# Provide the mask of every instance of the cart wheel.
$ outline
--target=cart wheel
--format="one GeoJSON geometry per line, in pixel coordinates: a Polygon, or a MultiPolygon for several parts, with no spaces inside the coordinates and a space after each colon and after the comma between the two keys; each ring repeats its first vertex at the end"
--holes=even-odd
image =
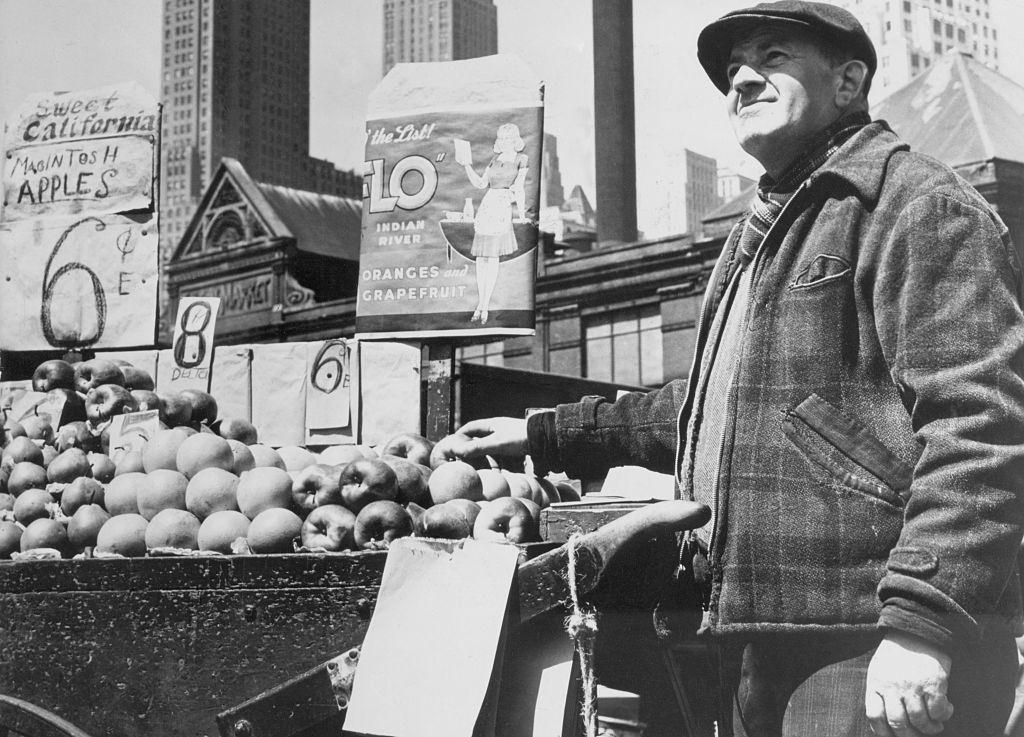
{"type": "Polygon", "coordinates": [[[90,735],[48,710],[16,698],[0,694],[0,734],[30,737],[90,737],[90,735]]]}

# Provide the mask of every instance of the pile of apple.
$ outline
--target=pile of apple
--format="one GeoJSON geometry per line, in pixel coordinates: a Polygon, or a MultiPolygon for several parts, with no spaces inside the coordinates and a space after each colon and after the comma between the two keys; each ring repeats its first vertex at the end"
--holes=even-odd
{"type": "Polygon", "coordinates": [[[540,509],[555,501],[580,498],[571,485],[490,467],[479,469],[451,457],[446,439],[436,445],[414,433],[402,434],[377,447],[336,445],[318,454],[297,446],[274,449],[258,442],[256,427],[241,418],[219,418],[216,399],[198,389],[158,394],[148,373],[127,364],[96,359],[72,365],[63,361],[46,361],[33,374],[34,390],[59,393],[65,405],[59,419],[40,415],[4,424],[0,476],[0,557],[142,556],[160,554],[332,552],[386,547],[391,540],[408,535],[459,539],[467,537],[521,543],[537,540],[540,509]],[[114,414],[158,409],[162,428],[141,449],[124,453],[116,463],[110,458],[106,427],[114,414]]]}

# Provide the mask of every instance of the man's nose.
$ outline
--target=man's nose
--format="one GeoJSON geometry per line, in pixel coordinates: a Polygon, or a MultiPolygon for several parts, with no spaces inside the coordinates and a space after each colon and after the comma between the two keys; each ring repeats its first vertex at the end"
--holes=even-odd
{"type": "Polygon", "coordinates": [[[734,90],[741,93],[746,90],[754,86],[760,86],[764,84],[764,77],[752,67],[746,64],[742,64],[735,72],[731,81],[731,85],[734,90]]]}

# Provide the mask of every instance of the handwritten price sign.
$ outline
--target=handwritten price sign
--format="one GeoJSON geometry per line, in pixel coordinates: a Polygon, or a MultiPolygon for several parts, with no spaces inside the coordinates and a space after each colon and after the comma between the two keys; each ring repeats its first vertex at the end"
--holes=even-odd
{"type": "Polygon", "coordinates": [[[36,219],[0,225],[0,312],[5,318],[0,324],[0,350],[35,350],[126,347],[151,344],[154,338],[158,287],[157,254],[158,235],[154,215],[142,221],[122,215],[111,215],[36,219]]]}

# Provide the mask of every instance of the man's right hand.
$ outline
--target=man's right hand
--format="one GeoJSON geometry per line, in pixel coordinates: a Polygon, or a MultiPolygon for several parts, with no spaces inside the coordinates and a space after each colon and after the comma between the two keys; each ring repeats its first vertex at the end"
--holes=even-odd
{"type": "Polygon", "coordinates": [[[470,421],[459,428],[455,434],[438,442],[444,445],[444,454],[463,459],[479,458],[485,455],[522,457],[526,455],[528,447],[527,434],[527,425],[525,419],[509,417],[500,417],[470,421]]]}

